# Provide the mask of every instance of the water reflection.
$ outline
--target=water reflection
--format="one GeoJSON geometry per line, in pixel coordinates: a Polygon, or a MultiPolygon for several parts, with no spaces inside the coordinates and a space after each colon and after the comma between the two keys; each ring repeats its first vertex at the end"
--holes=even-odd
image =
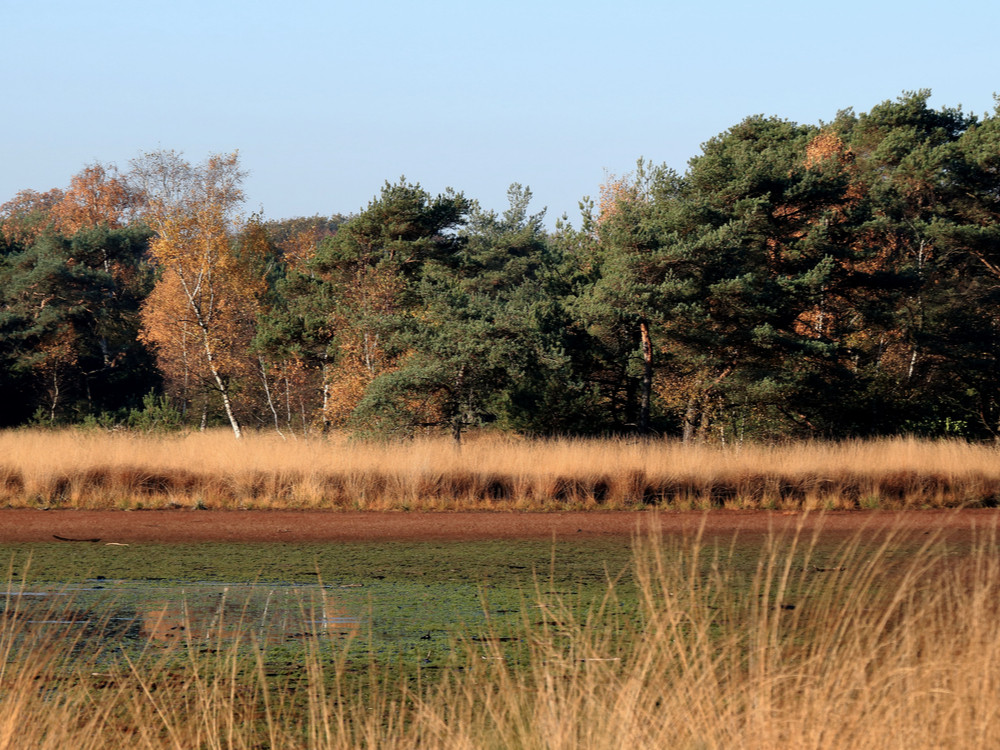
{"type": "Polygon", "coordinates": [[[142,636],[154,642],[167,643],[184,641],[231,641],[251,639],[260,644],[272,645],[309,636],[332,636],[350,634],[359,628],[361,619],[336,603],[328,592],[293,589],[270,589],[265,592],[251,589],[233,590],[228,587],[212,594],[202,591],[193,597],[185,590],[182,596],[147,601],[137,611],[142,636]]]}
{"type": "Polygon", "coordinates": [[[0,592],[0,618],[5,631],[35,636],[73,637],[78,643],[101,647],[120,642],[164,644],[188,642],[255,642],[262,645],[274,645],[316,636],[341,637],[359,630],[363,605],[359,598],[328,587],[306,586],[191,584],[166,585],[162,582],[101,581],[53,590],[38,589],[0,592]]]}

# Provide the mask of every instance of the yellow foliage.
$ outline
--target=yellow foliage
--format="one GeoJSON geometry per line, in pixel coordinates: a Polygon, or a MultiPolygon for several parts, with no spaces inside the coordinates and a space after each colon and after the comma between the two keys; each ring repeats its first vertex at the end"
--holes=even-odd
{"type": "Polygon", "coordinates": [[[640,200],[638,185],[629,175],[621,176],[609,175],[605,182],[600,187],[599,210],[597,224],[601,225],[619,215],[626,204],[640,200]]]}
{"type": "Polygon", "coordinates": [[[157,176],[163,184],[176,183],[147,194],[147,217],[157,234],[150,243],[150,257],[162,270],[161,279],[143,307],[143,337],[156,345],[165,372],[198,372],[189,362],[186,345],[189,327],[198,346],[197,361],[206,367],[238,437],[241,433],[231,407],[231,382],[254,371],[257,360],[248,351],[254,333],[261,297],[266,287],[256,253],[261,251],[257,242],[249,242],[245,253],[237,253],[232,231],[234,210],[243,197],[239,186],[243,175],[238,166],[238,155],[213,156],[201,167],[193,168],[171,153],[151,154],[142,165],[147,171],[147,183],[154,184],[157,176]],[[185,341],[185,347],[179,347],[177,341],[185,341]]]}

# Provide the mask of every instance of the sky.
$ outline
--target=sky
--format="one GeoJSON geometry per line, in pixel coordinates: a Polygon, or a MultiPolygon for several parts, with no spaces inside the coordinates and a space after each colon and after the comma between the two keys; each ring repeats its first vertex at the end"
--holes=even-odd
{"type": "Polygon", "coordinates": [[[996,44],[1000,5],[993,0],[952,0],[948,3],[892,0],[789,1],[557,0],[359,0],[258,0],[0,0],[0,67],[6,104],[0,117],[0,204],[24,189],[66,188],[72,176],[95,161],[127,169],[129,160],[153,149],[173,149],[195,164],[213,153],[237,151],[247,172],[245,209],[272,219],[361,212],[386,183],[405,178],[436,194],[451,186],[488,209],[504,210],[508,185],[518,182],[534,191],[533,213],[547,207],[547,225],[565,213],[574,221],[582,197],[597,195],[608,174],[627,174],[640,157],[683,172],[701,144],[753,114],[772,115],[800,123],[831,121],[842,108],[864,112],[907,91],[930,88],[932,107],[955,107],[979,115],[993,112],[1000,87],[1000,57],[996,44]]]}

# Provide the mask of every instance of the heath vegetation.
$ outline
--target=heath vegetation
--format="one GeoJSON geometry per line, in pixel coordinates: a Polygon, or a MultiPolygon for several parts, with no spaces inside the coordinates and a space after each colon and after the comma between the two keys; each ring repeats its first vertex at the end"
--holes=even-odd
{"type": "Polygon", "coordinates": [[[528,510],[665,508],[670,509],[811,509],[993,507],[1000,499],[1000,448],[956,440],[892,439],[865,441],[719,445],[687,444],[674,440],[524,439],[486,434],[472,437],[459,447],[446,438],[370,443],[338,437],[283,439],[273,433],[251,433],[238,442],[224,431],[145,435],[125,432],[24,430],[0,432],[0,503],[8,507],[84,508],[315,508],[338,510],[528,510]]]}

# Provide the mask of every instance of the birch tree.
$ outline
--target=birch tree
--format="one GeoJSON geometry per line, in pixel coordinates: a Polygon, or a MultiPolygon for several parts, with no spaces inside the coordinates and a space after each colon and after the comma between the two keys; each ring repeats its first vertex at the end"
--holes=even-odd
{"type": "MultiPolygon", "coordinates": [[[[173,359],[176,351],[196,357],[196,362],[181,365],[185,377],[199,377],[217,393],[237,440],[243,435],[234,402],[234,383],[245,364],[259,300],[264,290],[264,280],[254,273],[255,262],[241,254],[233,240],[238,221],[237,210],[243,200],[242,183],[246,173],[239,166],[238,153],[210,156],[203,164],[191,165],[174,151],[157,151],[132,161],[132,182],[140,186],[146,201],[146,219],[155,233],[150,245],[150,256],[160,270],[160,278],[143,311],[143,338],[157,348],[159,358],[173,359]],[[175,346],[179,340],[194,344],[191,348],[175,346]],[[169,308],[174,314],[164,316],[163,311],[169,308]]],[[[167,372],[179,369],[175,361],[163,366],[167,372]]]]}

